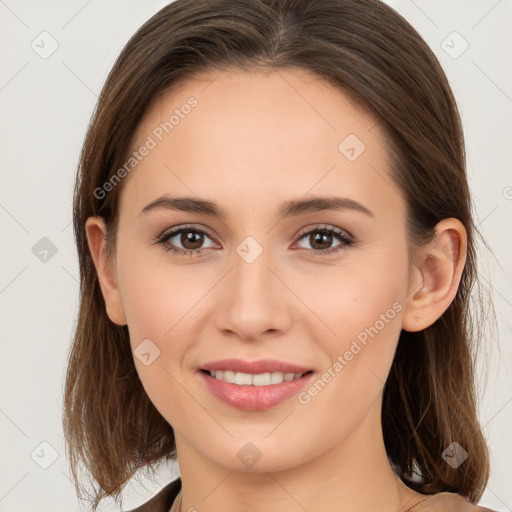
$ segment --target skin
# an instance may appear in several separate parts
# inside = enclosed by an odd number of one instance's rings
[[[152,131],[193,95],[199,103],[124,179],[120,202],[120,219],[114,255],[109,259],[104,242],[105,225],[101,217],[89,217],[85,228],[110,320],[128,326],[133,350],[146,338],[160,349],[160,356],[147,367],[134,357],[136,367],[149,398],[174,429],[183,488],[182,512],[192,507],[202,512],[229,511],[404,511],[425,497],[404,485],[392,471],[384,446],[380,418],[383,386],[389,371],[401,330],[418,331],[434,323],[453,301],[465,262],[466,231],[458,219],[445,219],[437,225],[437,240],[417,250],[414,263],[408,258],[404,200],[390,178],[383,133],[374,119],[338,89],[303,70],[204,72],[169,92],[154,104],[139,126],[133,145],[137,149]],[[268,357],[300,364],[323,374],[361,332],[375,323],[396,302],[402,308],[307,405],[293,397],[267,411],[245,412],[223,403],[211,394],[196,371],[204,363],[231,356],[251,360]],[[326,195],[342,196],[357,201],[373,212],[373,216],[355,210],[322,210],[280,220],[278,212],[284,201]],[[162,208],[139,214],[146,205],[163,194],[197,197],[213,201],[227,213],[225,219]],[[186,223],[209,231],[202,244],[176,236],[166,244],[179,249],[203,248],[202,255],[178,255],[164,250],[164,244],[154,244],[156,237]],[[367,148],[351,162],[337,148],[348,134],[356,134]],[[327,226],[347,231],[356,242],[348,246],[335,237],[316,244],[314,234]],[[249,235],[264,249],[254,262],[248,264],[235,249]],[[261,460],[247,468],[236,455],[249,441],[261,452]],[[320,252],[337,247],[331,255]]]

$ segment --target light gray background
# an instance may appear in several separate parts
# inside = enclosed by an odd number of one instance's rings
[[[61,424],[62,391],[66,358],[77,307],[78,270],[71,224],[71,200],[74,174],[82,141],[100,89],[118,53],[137,28],[167,2],[152,0],[71,0],[65,1],[0,0],[0,145],[0,226],[1,230],[0,303],[1,368],[0,379],[0,511],[81,511],[68,476]],[[486,350],[489,367],[487,387],[482,394],[481,420],[492,451],[492,475],[481,504],[502,511],[512,511],[512,445],[510,437],[512,423],[511,318],[512,304],[511,261],[512,175],[509,164],[511,159],[512,97],[511,57],[512,51],[512,0],[389,0],[391,4],[416,27],[440,59],[456,95],[463,118],[467,147],[468,171],[480,226],[499,263],[482,250],[484,285],[493,292],[499,329],[489,337]],[[141,504],[160,486],[178,476],[177,467],[163,468],[159,483],[127,488],[125,507]],[[42,262],[32,249],[45,236],[55,245],[57,252]],[[58,44],[56,51],[45,59],[40,54]],[[104,510],[116,510],[106,502]],[[459,56],[466,42],[470,46]]]

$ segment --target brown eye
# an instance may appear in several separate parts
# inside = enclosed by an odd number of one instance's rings
[[[317,232],[317,233],[309,235],[312,248],[319,250],[330,249],[333,241],[333,235],[326,233],[321,233]]]
[[[157,243],[163,244],[165,250],[173,252],[177,254],[198,254],[202,253],[203,249],[215,247],[215,245],[206,231],[196,227],[184,227],[167,232],[157,239]]]
[[[344,247],[349,246],[354,244],[354,240],[347,234],[345,232],[333,227],[327,227],[325,228],[317,228],[303,233],[300,237],[300,241],[304,240],[310,245],[311,249],[307,247],[301,246],[302,248],[307,249],[309,253],[317,255],[324,255],[339,251]],[[336,240],[340,241],[336,245],[332,245]]]
[[[199,249],[204,242],[204,234],[194,231],[181,231],[180,241],[185,249]]]

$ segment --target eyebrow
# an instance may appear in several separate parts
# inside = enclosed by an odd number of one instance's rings
[[[371,217],[376,217],[370,210],[360,203],[352,199],[348,198],[332,196],[316,196],[308,199],[291,200],[285,201],[280,210],[280,219],[297,216],[318,211],[333,210],[337,211],[344,210],[350,210],[362,213]],[[148,204],[141,211],[139,216],[154,210],[162,209],[176,211],[182,211],[190,213],[202,214],[224,220],[227,216],[225,211],[215,203],[211,201],[194,197],[174,197],[167,195],[159,197]]]

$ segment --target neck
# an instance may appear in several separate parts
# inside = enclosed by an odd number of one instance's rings
[[[301,509],[311,512],[373,512],[377,510],[384,512],[396,512],[405,510],[417,502],[421,496],[404,485],[395,474],[388,460],[383,439],[380,419],[381,405],[380,400],[350,436],[317,457],[291,469],[257,472],[253,471],[241,472],[222,467],[195,450],[179,433],[175,432],[179,466],[182,482],[182,502],[181,511],[198,510],[202,512],[212,512],[220,510],[224,512],[246,511],[257,512],[295,512]]]

